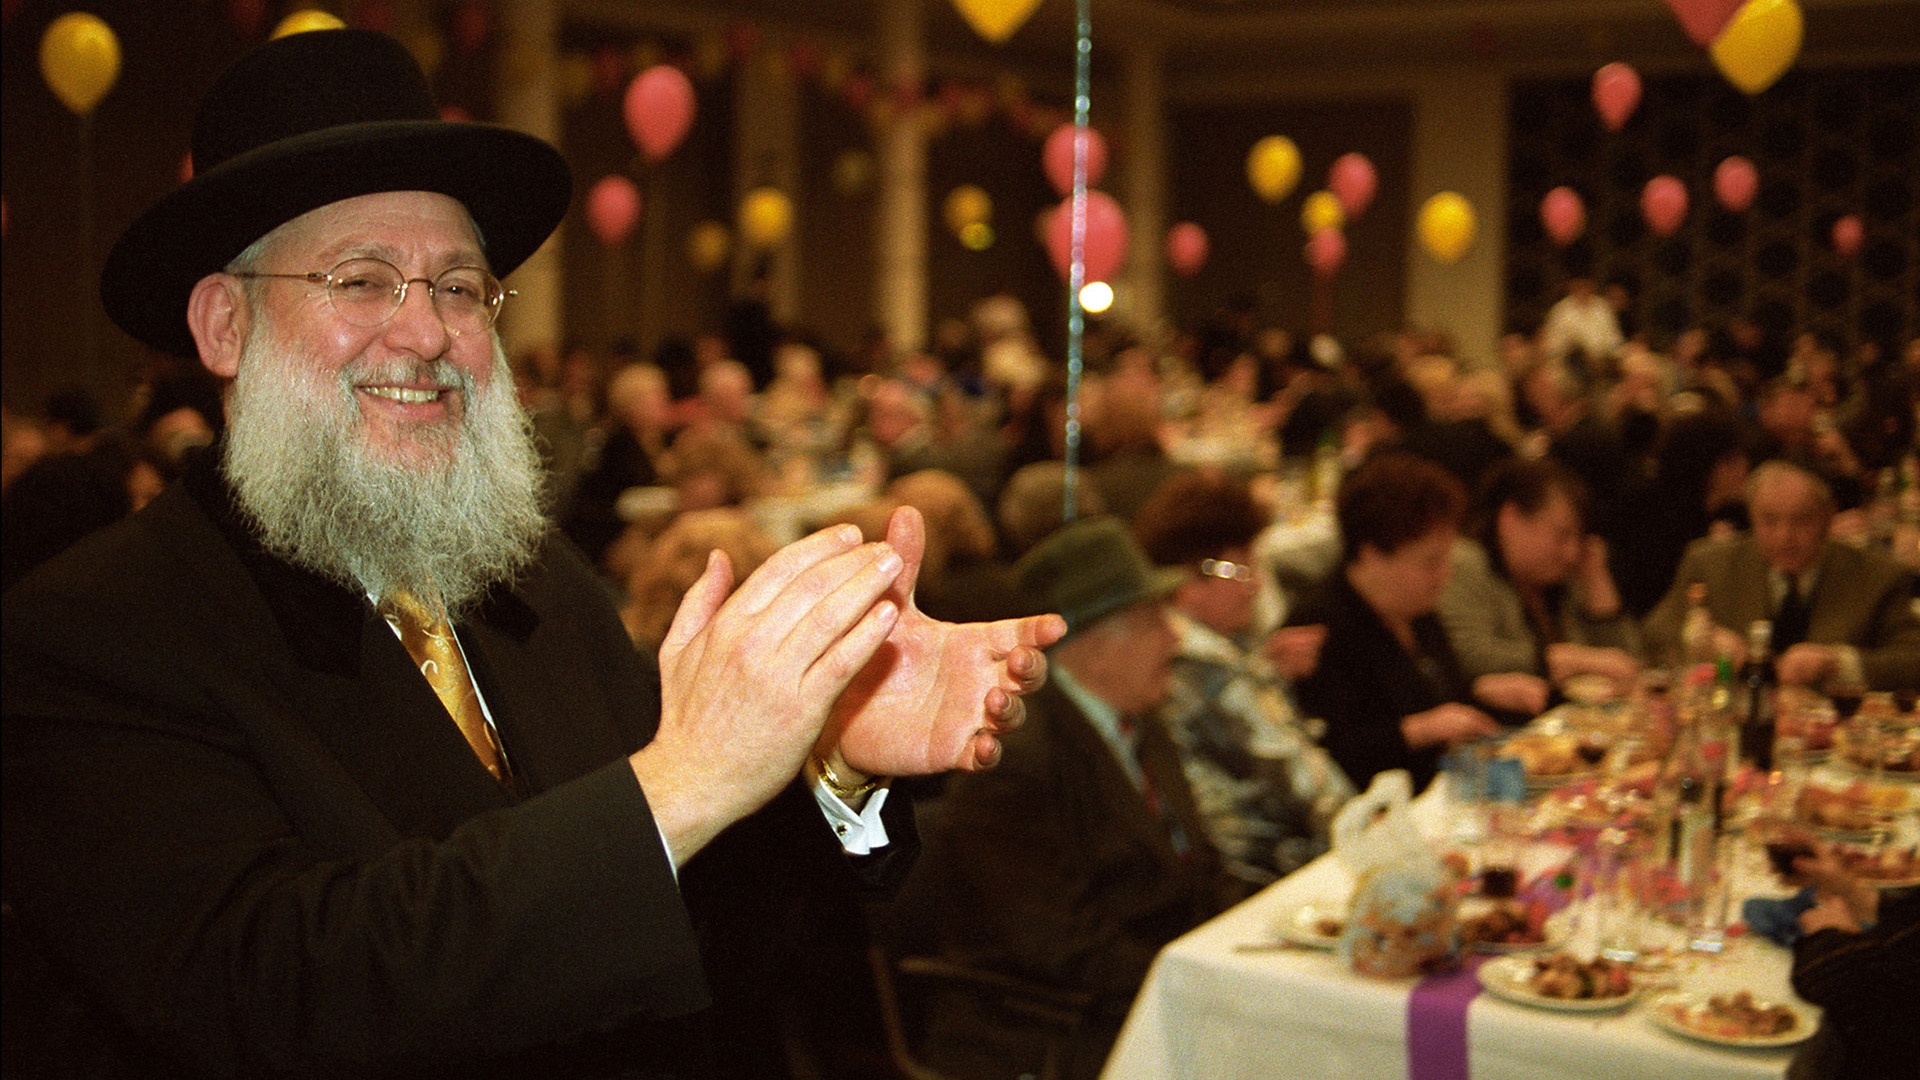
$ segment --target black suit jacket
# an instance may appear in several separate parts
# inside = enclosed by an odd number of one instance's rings
[[[1225,875],[1181,775],[1176,748],[1154,718],[1142,732],[1142,753],[1159,755],[1160,795],[1192,842],[1185,856],[1175,849],[1165,822],[1148,806],[1101,736],[1067,695],[1051,682],[1028,699],[1026,724],[1005,738],[1001,763],[989,772],[957,774],[947,787],[937,826],[929,825],[926,855],[904,892],[919,906],[894,917],[929,917],[943,954],[968,966],[1089,993],[1093,1006],[1068,1075],[1089,1075],[1098,1069],[1158,949],[1238,898],[1238,885]],[[1016,1015],[975,1011],[968,1000],[949,996],[930,1019],[930,1057],[953,1076],[1010,1075],[1036,1063],[1018,1057],[1031,1046],[1031,1027]]]
[[[658,677],[630,646],[600,585],[571,546],[553,542],[517,587],[500,590],[457,627],[525,795],[509,793],[482,768],[392,632],[363,596],[276,560],[249,539],[211,468],[9,591],[4,609],[5,889],[21,920],[88,1004],[68,1049],[91,1055],[97,1075],[679,1075],[703,1068],[699,1028],[682,1020],[710,1003],[696,930],[626,755],[650,738],[658,717]],[[797,788],[682,868],[687,892],[726,897],[743,891],[781,906],[795,901],[767,885],[801,864],[852,878],[809,796]],[[737,925],[704,936],[731,942],[767,931],[762,905],[744,897],[719,906]],[[871,879],[897,875],[897,854],[867,867]],[[890,821],[910,855],[913,829],[895,813]]]

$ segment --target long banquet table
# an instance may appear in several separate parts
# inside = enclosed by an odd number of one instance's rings
[[[1406,1017],[1415,980],[1378,980],[1355,975],[1337,953],[1274,946],[1283,916],[1304,902],[1341,902],[1352,890],[1353,874],[1329,854],[1172,943],[1158,956],[1103,1073],[1103,1080],[1216,1080],[1299,1077],[1327,1080],[1394,1080],[1409,1076]],[[1610,1014],[1563,1013],[1522,1006],[1481,993],[1469,1005],[1465,1024],[1471,1080],[1741,1080],[1784,1077],[1792,1051],[1729,1048],[1692,1042],[1655,1027],[1642,1001]],[[1680,989],[1719,992],[1748,988],[1761,998],[1789,999],[1790,951],[1758,937],[1735,937],[1721,956],[1680,962],[1675,980]],[[1414,817],[1428,836],[1439,834],[1445,813],[1442,780],[1413,803]],[[1746,896],[1767,886],[1749,881]]]

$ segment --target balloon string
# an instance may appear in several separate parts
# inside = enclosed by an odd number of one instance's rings
[[[1079,394],[1082,373],[1085,320],[1080,294],[1085,282],[1085,257],[1088,131],[1090,96],[1090,0],[1077,0],[1075,95],[1068,304],[1067,376],[1063,474],[1063,522],[1073,522],[1077,515],[1081,424]]]

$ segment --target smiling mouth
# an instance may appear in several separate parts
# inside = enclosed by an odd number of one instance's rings
[[[370,395],[405,404],[423,404],[433,402],[439,399],[445,391],[434,388],[415,388],[384,386],[365,386],[357,388]]]

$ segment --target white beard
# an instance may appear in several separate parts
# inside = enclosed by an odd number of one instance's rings
[[[275,336],[256,305],[256,323],[242,352],[229,404],[230,421],[223,464],[239,504],[264,546],[278,557],[380,598],[404,590],[454,615],[470,609],[494,586],[507,583],[532,563],[549,524],[540,507],[541,467],[530,424],[511,391],[513,384],[498,339],[494,339],[494,376],[483,391],[456,364],[443,361],[378,364],[362,359],[331,376],[321,376]],[[459,419],[409,435],[433,465],[401,465],[369,452],[354,384],[371,376],[405,386],[418,376],[460,393]]]

